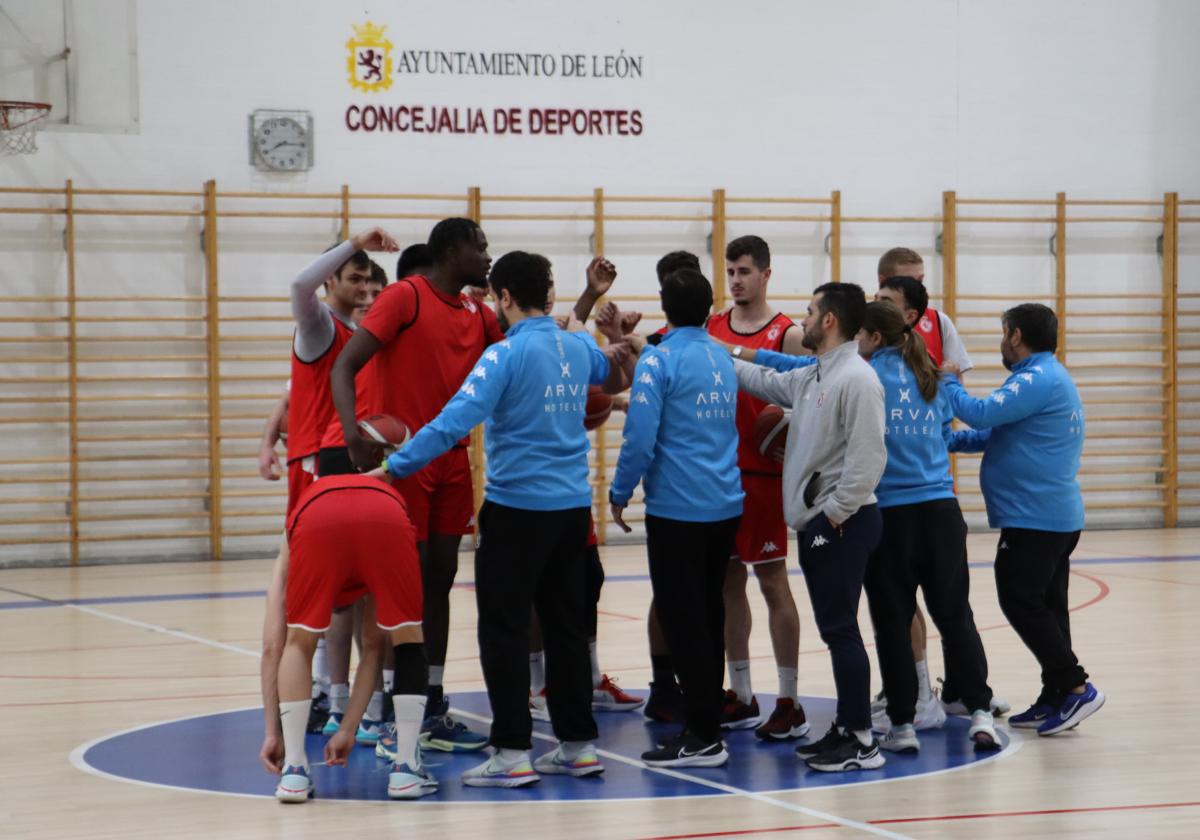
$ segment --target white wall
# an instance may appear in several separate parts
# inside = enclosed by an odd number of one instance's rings
[[[1199,197],[1200,57],[1191,44],[1200,28],[1200,4],[1179,0],[1071,3],[1007,2],[701,2],[409,2],[353,7],[311,0],[265,3],[144,0],[136,5],[137,104],[134,134],[51,129],[42,133],[38,155],[0,159],[0,186],[54,186],[195,189],[212,177],[222,190],[327,191],[348,183],[357,190],[461,192],[473,184],[490,193],[585,193],[600,185],[611,194],[705,195],[716,186],[743,195],[823,195],[840,188],[846,214],[939,215],[942,190],[989,197],[1156,198],[1170,190]],[[346,82],[346,42],[367,19],[385,26],[395,52],[408,49],[637,55],[643,58],[640,79],[398,76],[389,92],[358,93]],[[197,220],[81,219],[80,293],[204,294]],[[345,108],[355,103],[493,108],[569,107],[639,109],[645,129],[639,137],[353,134],[344,125]],[[222,220],[222,292],[282,294],[289,276],[336,235],[333,222]],[[1054,288],[1046,225],[961,226],[959,290],[1043,294]],[[1158,289],[1155,225],[1073,226],[1068,270],[1072,292]],[[0,295],[64,292],[59,219],[0,216]],[[316,166],[304,175],[263,175],[247,164],[246,120],[255,108],[309,109],[316,120]],[[775,294],[801,294],[830,277],[822,224],[733,223],[729,236],[758,231],[776,252]],[[625,293],[651,292],[650,267],[656,254],[676,246],[704,252],[705,223],[653,226],[609,225],[607,251],[620,263]],[[565,299],[579,288],[591,225],[485,223],[497,254],[515,246],[550,253]],[[940,290],[941,266],[933,250],[938,224],[845,225],[843,279],[870,282],[879,252],[906,243],[926,253],[931,289]],[[204,540],[87,547],[88,556],[203,552]],[[124,94],[122,74],[110,71],[80,84],[81,112]],[[0,446],[1,452],[61,447],[61,428],[43,428]],[[960,306],[964,329],[993,329],[998,303]],[[0,561],[61,558],[61,548],[0,549]],[[1097,514],[1093,524],[1152,522],[1152,512]],[[430,223],[412,220],[393,225],[403,242],[422,238]],[[64,369],[5,364],[5,376],[62,373]],[[991,336],[968,340],[981,362],[995,362]],[[270,546],[262,539],[234,541],[229,550]],[[180,363],[172,372],[203,373],[204,364]],[[89,52],[87,27],[72,49]],[[260,314],[283,315],[285,308],[263,305]],[[36,14],[39,4],[22,2],[21,14]],[[20,96],[10,76],[4,95]],[[56,506],[29,514],[60,515]],[[146,305],[133,314],[163,312]]]

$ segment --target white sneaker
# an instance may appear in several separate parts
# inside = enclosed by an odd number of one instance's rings
[[[531,718],[536,721],[549,722],[551,719],[548,710],[546,694],[544,689],[537,694],[531,694],[529,700],[529,707]]]
[[[971,716],[971,725],[968,732],[968,737],[974,744],[976,750],[993,750],[1001,747],[995,728],[993,716],[990,711],[980,709],[973,712]]]
[[[481,787],[500,787],[509,788],[520,787],[539,782],[540,778],[527,757],[511,764],[503,763],[496,754],[481,764],[464,772],[462,776],[463,783],[468,786]]]
[[[415,799],[437,792],[438,788],[438,781],[421,766],[413,767],[406,763],[394,762],[390,769],[388,783],[388,796],[392,799]]]
[[[946,714],[958,716],[969,716],[971,712],[962,700],[957,700],[948,703],[943,701],[942,706]],[[1001,717],[1007,714],[1011,711],[1011,705],[1005,700],[993,695],[990,705],[990,710],[994,717]]]
[[[918,753],[920,748],[920,743],[912,724],[904,724],[899,726],[891,726],[886,733],[879,741],[880,748],[884,750],[899,753]]]
[[[542,774],[562,774],[574,777],[584,777],[598,774],[603,772],[605,768],[601,763],[593,745],[589,744],[578,753],[574,759],[568,759],[565,754],[561,745],[554,750],[539,757],[533,763],[534,770]]]
[[[946,721],[947,716],[939,698],[932,694],[924,701],[918,699],[915,712],[914,725],[915,730],[920,731],[942,727]]]

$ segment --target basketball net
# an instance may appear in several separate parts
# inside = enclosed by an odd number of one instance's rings
[[[36,134],[51,109],[50,105],[42,103],[11,101],[0,101],[0,156],[35,153],[37,149],[36,142]]]

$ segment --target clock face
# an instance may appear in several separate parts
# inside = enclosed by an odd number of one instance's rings
[[[254,130],[254,147],[260,160],[267,168],[286,171],[307,169],[309,161],[309,138],[307,130],[297,121],[289,117],[271,117],[258,124]]]

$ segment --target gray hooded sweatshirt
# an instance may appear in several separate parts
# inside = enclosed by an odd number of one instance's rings
[[[802,532],[810,520],[823,511],[830,520],[843,524],[862,507],[876,502],[874,491],[886,465],[884,391],[875,371],[859,355],[856,342],[846,342],[820,356],[817,364],[782,373],[742,361],[734,361],[739,387],[755,397],[791,410],[783,472],[784,517],[790,527]]]

